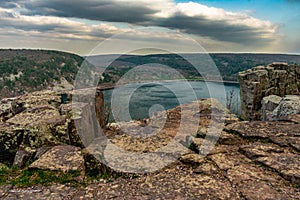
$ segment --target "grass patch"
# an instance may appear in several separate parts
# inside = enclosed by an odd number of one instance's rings
[[[16,167],[9,167],[5,165],[1,165],[3,166],[0,166],[0,185],[6,184],[11,178],[12,176],[16,176],[16,174],[18,174],[19,169]]]
[[[121,173],[113,172],[109,171],[100,173],[96,175],[87,174],[82,180],[80,171],[73,171],[65,172],[48,170],[34,169],[27,169],[29,168],[21,169],[17,167],[2,165],[0,168],[0,186],[3,185],[8,184],[19,187],[24,188],[33,186],[37,185],[46,186],[50,185],[54,183],[63,184],[68,184],[74,187],[84,187],[90,184],[95,181],[101,180],[105,180],[107,182],[112,182],[120,177],[129,178],[137,178],[139,175],[128,175]]]
[[[76,179],[80,176],[80,172],[78,171],[71,171],[64,173],[65,172],[34,169],[28,169],[23,171],[22,171],[20,175],[14,178],[13,180],[9,181],[9,184],[20,187],[30,187],[34,185],[48,185],[52,183],[58,183],[63,184],[70,183],[75,186],[82,184]]]
[[[119,178],[120,177],[125,177],[123,173],[116,172],[108,170],[105,171],[101,173],[91,172],[86,174],[88,175],[86,176],[87,180],[91,181],[104,179],[105,180],[108,182],[111,182]]]

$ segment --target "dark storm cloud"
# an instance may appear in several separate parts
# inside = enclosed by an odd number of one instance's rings
[[[157,12],[156,10],[146,7],[142,4],[132,1],[132,3],[128,2],[121,1],[101,0],[103,1],[89,0],[35,0],[28,3],[24,3],[24,5],[27,10],[22,14],[35,15],[57,16],[62,17],[73,17],[85,19],[104,21],[115,22],[120,22],[137,23],[146,21],[150,20],[149,15]]]
[[[22,0],[13,1],[9,0],[0,2],[0,7],[7,8],[22,7],[21,16],[30,16],[33,18],[37,16],[52,16],[64,18],[75,18],[111,22],[121,22],[138,25],[166,27],[172,29],[178,29],[186,33],[198,35],[199,36],[208,37],[214,40],[230,42],[248,45],[252,45],[255,43],[266,44],[272,41],[276,28],[271,24],[266,24],[258,19],[253,20],[250,16],[244,15],[237,13],[228,13],[224,10],[220,9],[206,7],[202,5],[190,2],[185,5],[187,7],[181,7],[170,0],[154,0],[150,1],[142,0],[135,1],[111,0]],[[21,18],[16,18],[8,12],[3,12],[6,18],[0,20],[0,26],[13,27],[27,31],[34,30],[42,32],[48,31],[55,31],[58,33],[90,34],[91,36],[102,35],[102,31],[98,29],[88,32],[76,30],[76,24],[69,26],[63,23],[56,22],[52,23],[42,23],[33,22],[29,20],[25,21]],[[196,10],[198,13],[191,15],[191,11],[195,12],[197,5],[201,11]],[[165,12],[172,11],[166,15],[158,15],[161,11]],[[222,14],[214,16],[218,12]],[[213,12],[208,12],[211,8]],[[213,17],[210,17],[211,13]]]
[[[89,26],[83,23],[74,21],[66,18],[55,17],[51,16],[24,16],[9,10],[0,10],[0,28],[7,31],[9,35],[12,33],[12,29],[15,33],[24,34],[25,32],[43,35],[44,34],[50,34],[54,37],[68,38],[70,39],[74,38],[81,39],[105,38],[109,37],[114,34],[114,29],[118,29],[112,25],[106,24],[101,24],[97,26]]]
[[[173,29],[178,29],[184,32],[188,33],[202,36],[206,36],[216,40],[223,41],[239,43],[250,44],[254,42],[260,42],[264,41],[265,43],[272,41],[272,38],[263,38],[261,37],[267,34],[271,34],[265,30],[254,27],[247,26],[242,24],[236,25],[230,24],[224,20],[209,20],[204,17],[190,17],[182,15],[178,15],[165,19],[157,20],[156,23],[157,25]]]

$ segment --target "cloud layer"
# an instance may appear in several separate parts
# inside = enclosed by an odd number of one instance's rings
[[[211,40],[227,42],[242,45],[253,45],[255,44],[266,45],[278,39],[277,30],[278,27],[270,22],[255,18],[246,13],[230,12],[222,9],[191,2],[185,3],[176,3],[171,0],[140,0],[136,1],[128,0],[62,0],[9,0],[0,2],[0,25],[2,29],[13,31],[23,33],[29,31],[38,35],[38,33],[48,34],[58,38],[81,39],[87,39],[94,40],[106,38],[117,33],[130,29],[130,26],[151,26],[164,27],[190,34]]]

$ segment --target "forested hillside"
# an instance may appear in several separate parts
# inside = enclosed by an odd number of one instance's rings
[[[84,59],[83,57],[73,54],[63,52],[47,50],[0,50],[0,98],[10,97],[51,87],[59,82],[61,78],[64,78],[72,84],[78,71]],[[101,60],[107,60],[107,56],[95,56],[88,59],[93,64],[98,67],[105,68],[102,78],[99,82],[101,84],[105,83],[109,87],[119,80],[125,73],[137,66],[154,63],[164,65],[172,68],[179,72],[184,77],[188,79],[201,78],[204,74],[199,74],[197,70],[186,60],[180,56],[175,54],[159,54],[157,55],[147,55],[143,56],[129,55],[124,55],[120,57],[108,66],[102,66]],[[300,55],[270,54],[250,54],[212,53],[210,56],[218,68],[222,76],[223,80],[232,81],[236,81],[238,72],[260,65],[266,65],[273,62],[283,62],[300,64]],[[184,54],[194,63],[203,63],[208,62],[208,56],[199,57],[199,54]],[[175,74],[167,73],[157,67],[155,72],[163,79],[175,79],[179,77]],[[210,75],[210,69],[205,70],[206,75]],[[87,81],[93,76],[87,73]]]
[[[208,56],[199,54],[184,54],[188,59],[188,61],[183,58],[179,55],[171,54],[162,54],[158,55],[154,55],[138,56],[128,55],[122,56],[117,60],[110,65],[106,70],[104,74],[104,78],[103,82],[108,82],[113,83],[118,81],[120,77],[133,68],[133,67],[146,64],[159,63],[157,64],[165,65],[171,67],[181,73],[185,78],[189,79],[200,78],[204,75],[210,75],[210,71],[209,67],[203,70],[205,74],[199,74],[198,72],[189,61],[197,64],[203,68],[207,65],[207,66],[211,66],[211,62],[208,60]],[[245,54],[223,53],[211,53],[210,56],[219,70],[223,80],[228,81],[237,81],[238,72],[246,70],[254,67],[260,65],[267,65],[273,62],[286,62],[292,64],[300,64],[300,55],[270,54]],[[172,74],[161,74],[162,78],[169,79],[173,79]],[[97,60],[101,60],[101,56],[97,56]],[[93,64],[97,65],[97,61]],[[214,79],[213,77],[210,79]]]
[[[35,91],[47,88],[52,86],[58,82],[63,77],[67,80],[72,83],[73,80],[80,66],[83,61],[83,58],[74,54],[67,53],[55,51],[33,50],[0,50],[0,97],[7,97],[14,96],[28,92]]]

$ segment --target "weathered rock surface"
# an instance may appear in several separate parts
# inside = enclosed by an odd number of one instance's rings
[[[273,145],[268,144],[254,143],[254,144],[243,146],[240,149],[245,155],[254,161],[258,162],[276,171],[286,179],[290,181],[295,184],[300,184],[300,156],[299,154],[291,153]]]
[[[123,171],[127,166],[129,171],[142,166],[155,169],[160,163],[163,168],[153,172],[144,173],[148,171],[141,168],[142,173],[131,176],[124,176],[108,181],[101,179],[83,184],[79,187],[73,187],[67,184],[63,185],[55,184],[48,186],[36,186],[29,188],[20,188],[7,185],[0,186],[0,199],[123,199],[283,199],[299,199],[300,194],[299,183],[299,152],[300,124],[292,121],[268,122],[236,122],[223,127],[226,116],[222,115],[227,112],[209,105],[209,100],[204,100],[199,106],[200,110],[196,111],[192,105],[185,105],[170,110],[154,119],[147,120],[143,122],[133,122],[128,125],[120,123],[109,130],[106,138],[100,137],[94,138],[87,148],[80,150],[80,147],[68,146],[55,146],[50,149],[38,148],[35,157],[49,169],[73,169],[78,170],[84,167],[82,163],[92,172],[106,173],[105,169],[112,170],[93,157],[103,158],[106,164],[112,163]],[[167,147],[164,159],[158,160],[159,157],[143,157],[139,160],[132,159],[135,154],[160,153],[162,148],[173,143],[176,140],[176,145]],[[70,114],[68,104],[59,106],[68,120]],[[213,144],[214,148],[207,152],[207,157],[202,157],[207,143]],[[186,116],[183,120],[183,127],[185,131],[178,135],[182,113]],[[19,129],[11,128],[11,134],[19,137]],[[15,146],[19,148],[23,140],[16,140]],[[173,161],[165,166],[163,161]],[[78,109],[79,114],[86,105]],[[83,123],[89,123],[89,119],[85,119]],[[3,131],[10,130],[8,125]],[[196,130],[192,125],[196,123]],[[76,159],[69,159],[73,155]],[[78,158],[80,162],[73,162]],[[122,150],[123,154],[116,151]],[[131,161],[134,165],[128,165]],[[61,163],[62,159],[67,162]],[[210,114],[215,110],[214,115]]]
[[[36,152],[36,151],[29,148],[25,148],[23,149],[19,149],[16,154],[14,158],[13,166],[14,164],[14,166],[18,166],[19,168],[23,167],[26,163],[28,161],[32,158],[33,158],[33,156]]]
[[[272,114],[273,116],[271,117],[275,120],[280,120],[285,119],[290,115],[295,115],[300,114],[300,95],[288,95],[283,98],[282,99],[279,104],[274,110]]]
[[[95,108],[94,104],[100,104],[96,107],[99,109],[103,104],[103,96],[101,91],[97,91],[94,102],[92,105],[80,102],[71,104],[70,99],[72,92],[70,91],[64,91],[67,96],[67,101],[65,105],[61,98],[61,93],[53,90],[47,90],[23,95],[18,97],[1,100],[0,109],[0,152],[1,150],[0,160],[13,162],[15,155],[19,149],[30,148],[34,150],[46,146],[52,146],[66,144],[81,147],[89,143],[96,137],[94,129],[87,129],[87,126],[94,127],[93,123],[98,123],[97,118],[103,127],[104,113],[98,114],[104,110],[97,111],[98,115],[93,118],[91,110]],[[84,134],[80,135],[78,129],[76,129],[76,122],[78,127],[82,127]],[[86,94],[83,90],[82,94]]]
[[[279,104],[282,99],[282,97],[275,95],[269,95],[271,96],[264,97],[261,103],[262,103],[261,113],[262,117],[261,117],[263,121],[270,121],[274,120],[273,117],[273,112],[275,109]]]
[[[264,97],[271,95],[276,95],[282,97],[286,95],[298,95],[300,92],[300,67],[296,65],[289,65],[285,63],[274,63],[267,66],[259,66],[249,70],[239,73],[239,78],[241,97],[242,118],[245,120],[259,120],[261,117],[260,110],[262,106],[261,102]]]
[[[41,157],[32,163],[29,167],[30,168],[34,168],[48,170],[59,170],[64,172],[73,171],[79,171],[84,173],[84,159],[82,154],[80,148],[72,146],[64,145],[62,146],[56,146],[52,148],[41,156]]]
[[[299,124],[288,122],[241,122],[233,124],[226,127],[226,130],[232,133],[236,134],[245,139],[250,139],[250,141],[256,141],[255,143],[243,145],[239,147],[239,151],[253,161],[257,162],[274,170],[280,175],[291,182],[299,185],[300,171],[300,157],[299,153],[300,135],[300,129]],[[268,144],[265,142],[269,142]]]
[[[291,122],[271,122],[253,121],[251,122],[245,121],[241,122],[238,122],[227,126],[224,128],[228,131],[236,133],[244,138],[255,139],[270,139],[275,137],[279,138],[284,137],[299,137],[300,135],[300,124],[296,124]]]
[[[2,197],[2,199],[9,200],[21,199],[28,200],[62,200],[71,199],[72,196],[77,192],[76,188],[64,185],[57,184],[53,184],[55,185],[45,187],[37,186],[30,188],[15,188],[11,186],[6,185],[1,187],[4,187],[0,189],[0,197]]]

